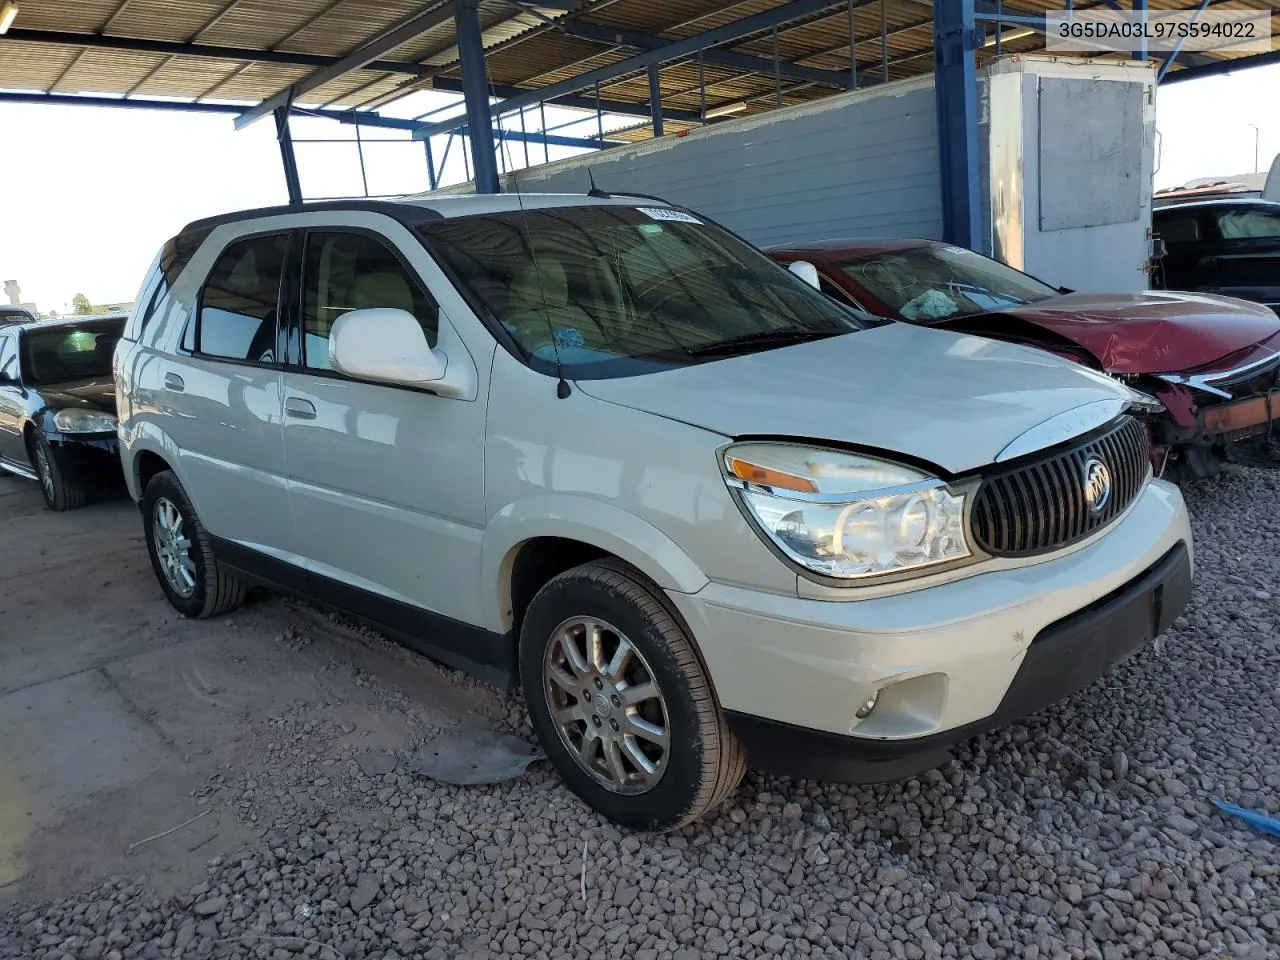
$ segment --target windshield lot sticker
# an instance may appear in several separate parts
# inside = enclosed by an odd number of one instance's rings
[[[637,208],[639,212],[644,214],[655,220],[699,224],[703,222],[686,212],[668,208]]]
[[[556,344],[558,347],[580,347],[585,346],[586,341],[583,335],[578,329],[569,327],[555,329],[553,336]]]

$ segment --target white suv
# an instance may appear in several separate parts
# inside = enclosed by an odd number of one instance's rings
[[[180,613],[203,618],[234,608],[251,582],[303,595],[358,617],[440,660],[523,690],[535,732],[568,785],[602,814],[636,828],[673,828],[722,803],[749,765],[785,774],[848,781],[895,779],[944,761],[952,743],[1041,708],[1085,686],[1170,625],[1188,598],[1192,553],[1186,510],[1176,488],[1151,478],[1145,431],[1127,410],[1146,401],[1123,385],[1037,350],[866,317],[834,303],[742,241],[690,211],[641,197],[503,196],[328,203],[244,212],[193,223],[164,247],[144,284],[117,355],[120,451],[161,588]]]

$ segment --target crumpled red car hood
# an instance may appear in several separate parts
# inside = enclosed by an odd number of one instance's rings
[[[1233,298],[1190,292],[1149,291],[1135,294],[1104,294],[1072,293],[998,312],[1040,326],[1076,343],[1096,357],[1106,371],[1113,373],[1148,374],[1171,373],[1209,367],[1216,361],[1280,336],[1280,316],[1262,305]],[[1280,340],[1271,346],[1280,350]]]

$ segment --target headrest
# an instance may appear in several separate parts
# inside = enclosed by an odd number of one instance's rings
[[[403,276],[393,272],[364,272],[357,274],[351,288],[352,306],[357,309],[368,308],[398,308],[414,313],[414,300],[411,289]]]
[[[531,262],[520,269],[513,279],[512,292],[516,302],[512,305],[522,308],[559,308],[569,304],[569,286],[566,272],[562,264],[555,260],[545,259],[535,264]]]

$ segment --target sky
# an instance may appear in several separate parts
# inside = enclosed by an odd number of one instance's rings
[[[0,281],[18,280],[24,301],[36,303],[41,311],[69,312],[73,295],[83,292],[94,305],[132,300],[158,248],[188,221],[227,211],[287,201],[273,124],[268,120],[235,132],[230,116],[103,108],[0,104],[0,132],[7,147],[0,156]],[[1157,101],[1158,150],[1155,188],[1180,185],[1193,178],[1244,173],[1254,170],[1254,128],[1258,125],[1259,164],[1264,171],[1280,150],[1280,64],[1160,88]],[[365,193],[353,128],[332,121],[301,118],[292,123],[303,190],[307,199]],[[362,129],[362,147],[369,195],[414,192],[428,189],[423,147],[398,131]],[[556,133],[588,137],[597,131],[595,114],[548,108],[547,126],[573,122]],[[421,92],[382,112],[409,117],[459,101],[451,95]],[[461,141],[450,149],[441,184],[466,180]],[[513,166],[525,166],[524,146],[511,144],[506,159]],[[635,124],[635,118],[606,118],[605,131]],[[582,151],[553,146],[548,153],[553,161]],[[433,141],[437,165],[444,154],[445,137]],[[530,163],[543,160],[542,147],[530,145]],[[304,143],[306,139],[340,139],[341,143]]]

